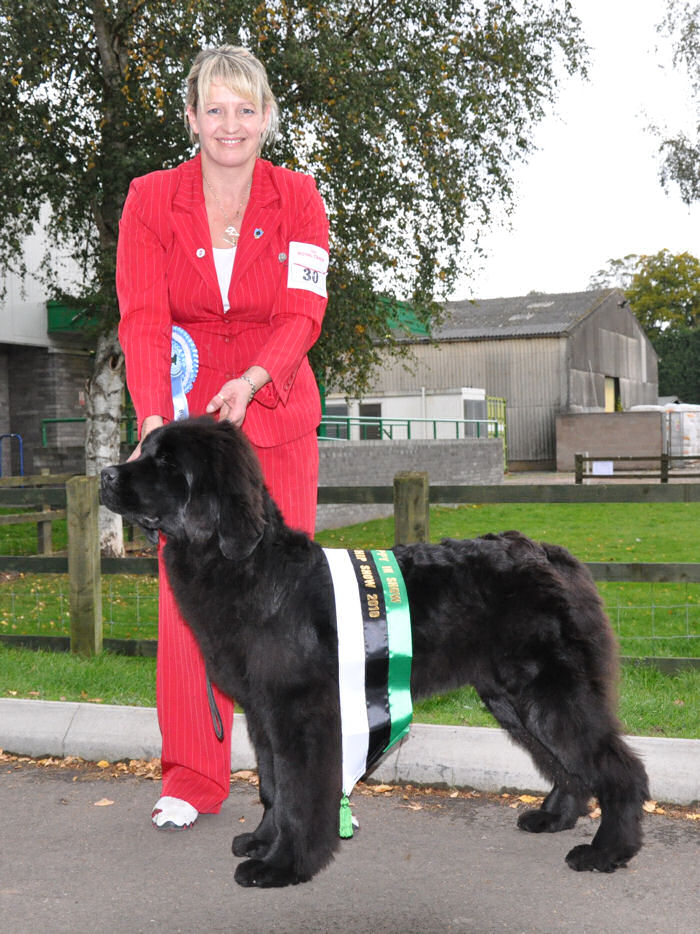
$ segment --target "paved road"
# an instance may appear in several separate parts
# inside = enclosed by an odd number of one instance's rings
[[[236,859],[229,854],[232,833],[255,825],[260,813],[255,788],[237,781],[220,816],[203,816],[191,832],[166,834],[153,831],[147,816],[158,791],[155,783],[130,776],[108,781],[86,770],[42,769],[5,762],[0,770],[1,845],[0,850],[0,924],[4,934],[98,934],[103,931],[112,934],[214,934],[239,931],[249,934],[443,934],[557,934],[574,931],[578,934],[697,934],[700,909],[697,879],[700,838],[699,822],[646,815],[647,846],[628,869],[610,875],[576,874],[563,863],[568,848],[591,837],[595,826],[588,818],[568,833],[535,837],[516,831],[514,810],[493,800],[426,796],[354,797],[362,828],[354,840],[344,842],[336,861],[310,884],[282,890],[244,890],[232,882]],[[114,803],[96,807],[104,798]]]

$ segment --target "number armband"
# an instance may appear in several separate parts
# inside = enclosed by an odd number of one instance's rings
[[[326,284],[326,278],[329,260],[328,251],[314,244],[292,241],[289,245],[288,275],[287,287],[310,291],[323,297],[327,297]]]

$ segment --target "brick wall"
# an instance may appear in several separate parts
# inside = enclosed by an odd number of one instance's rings
[[[7,351],[8,367],[9,403],[11,415],[11,431],[21,435],[23,440],[25,474],[38,473],[45,466],[53,472],[76,470],[81,473],[84,469],[84,423],[71,423],[50,426],[47,431],[49,447],[42,447],[41,424],[43,418],[56,418],[83,417],[86,409],[80,403],[80,394],[92,372],[93,362],[91,356],[81,351],[54,352],[38,347],[14,346]],[[13,444],[12,473],[19,473],[17,449]]]
[[[10,423],[8,358],[8,354],[6,348],[0,348],[0,436],[10,432]],[[11,468],[10,457],[10,447],[11,441],[8,439],[2,441],[2,458],[1,462],[2,472],[2,476],[8,476]]]

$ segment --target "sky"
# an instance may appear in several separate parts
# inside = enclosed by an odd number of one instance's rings
[[[667,129],[672,136],[678,129],[692,130],[697,114],[687,74],[672,67],[670,41],[655,30],[666,6],[664,0],[573,0],[591,51],[588,80],[563,74],[557,102],[533,135],[538,150],[515,173],[515,209],[506,223],[482,238],[487,255],[475,273],[459,283],[451,299],[488,298],[525,295],[532,291],[571,292],[586,289],[590,278],[611,259],[631,254],[653,254],[665,248],[675,253],[687,251],[700,258],[700,202],[688,209],[675,187],[665,191],[659,180],[659,140],[648,130],[651,124]]]

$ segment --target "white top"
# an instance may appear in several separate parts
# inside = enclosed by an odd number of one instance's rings
[[[223,304],[224,312],[228,312],[230,305],[228,298],[228,293],[232,275],[236,251],[236,247],[230,248],[217,248],[213,247],[213,253],[217,276]]]

